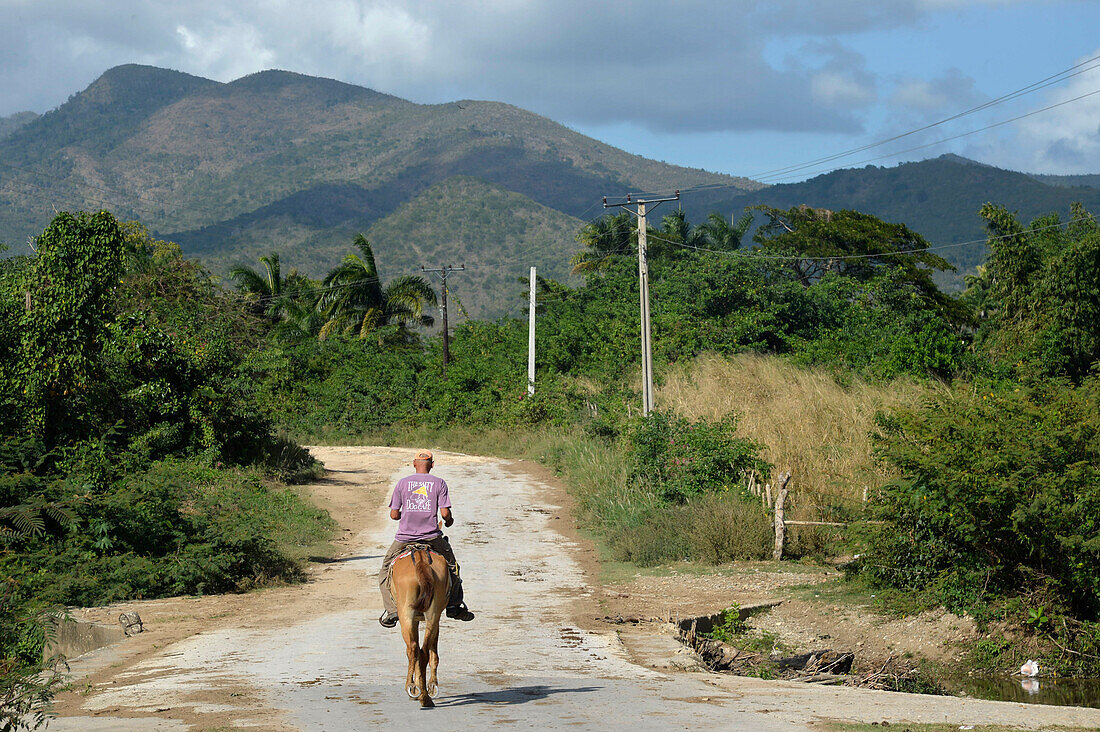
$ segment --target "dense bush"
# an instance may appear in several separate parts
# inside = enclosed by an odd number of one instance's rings
[[[744,255],[693,254],[657,260],[651,267],[651,300],[655,363],[660,364],[687,360],[705,351],[726,354],[750,351],[791,355],[800,363],[826,366],[837,371],[887,379],[903,374],[949,377],[975,366],[962,330],[900,270],[882,267],[859,278],[830,271],[804,285],[790,271],[767,259]],[[621,257],[590,276],[583,287],[573,290],[559,286],[549,290],[539,323],[539,366],[553,372],[606,376],[633,368],[638,361],[638,286],[636,265]]]
[[[256,324],[240,299],[221,291],[199,265],[182,259],[178,247],[152,240],[141,226],[119,224],[109,213],[59,214],[36,241],[36,256],[0,262],[0,576],[6,583],[0,594],[0,700],[22,689],[47,699],[52,689],[34,685],[44,638],[43,612],[50,604],[87,604],[171,594],[236,590],[300,575],[288,546],[316,542],[329,531],[328,517],[271,479],[309,476],[317,467],[308,452],[276,435],[253,401],[251,386],[237,374],[243,355],[255,345]]]
[[[736,437],[736,415],[731,414],[717,421],[701,420],[692,422],[664,411],[654,411],[647,417],[638,421],[628,433],[627,448],[631,469],[631,480],[649,480],[657,486],[662,497],[670,501],[680,501],[709,491],[739,492],[743,489],[748,471],[755,471],[765,477],[770,467],[757,456],[762,447],[748,439]]]
[[[883,486],[873,503],[876,515],[886,524],[873,533],[871,550],[864,562],[867,574],[882,585],[933,594],[948,607],[963,610],[988,595],[1036,594],[1083,619],[1096,619],[1100,605],[1100,497],[1100,379],[1093,377],[1076,387],[1049,381],[1031,387],[959,386],[917,408],[881,417],[876,450],[883,461],[906,477]]]
[[[20,579],[27,592],[41,602],[86,605],[125,599],[244,589],[277,578],[289,579],[298,576],[298,566],[281,551],[283,545],[311,543],[320,539],[328,522],[322,513],[288,490],[267,485],[256,472],[221,469],[171,460],[153,463],[147,470],[120,475],[106,483],[76,469],[64,477],[30,473],[8,463],[0,480],[5,500],[26,504],[38,498],[70,506],[72,519],[68,528],[48,520],[40,530],[10,542],[0,557],[0,571]]]
[[[247,364],[246,377],[258,389],[258,400],[279,426],[298,437],[317,439],[345,439],[393,425],[434,428],[447,426],[498,427],[564,423],[577,408],[563,382],[552,374],[540,375],[535,397],[527,396],[526,329],[518,320],[494,324],[474,321],[455,327],[451,342],[452,360],[443,379],[440,343],[395,345],[373,339],[330,338],[324,341],[309,340],[290,345],[274,345],[254,355]]]
[[[924,299],[895,272],[885,271],[870,279],[861,281],[829,274],[807,290],[808,311],[814,313],[815,330],[789,342],[796,363],[823,366],[842,374],[858,374],[888,380],[904,375],[934,376],[945,378],[976,369],[978,365],[966,339],[942,314],[929,307]]]

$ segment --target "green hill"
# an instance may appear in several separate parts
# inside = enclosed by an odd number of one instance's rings
[[[466,264],[466,271],[450,280],[451,288],[469,315],[486,318],[521,314],[524,303],[518,278],[527,276],[530,266],[537,266],[540,275],[566,281],[570,278],[568,260],[577,248],[574,238],[583,221],[472,177],[455,176],[435,184],[371,225],[350,215],[363,197],[361,189],[328,190],[319,196],[328,201],[343,200],[350,218],[339,220],[337,207],[319,213],[313,221],[300,220],[290,213],[265,216],[236,233],[226,226],[222,237],[209,237],[219,246],[196,251],[214,271],[225,271],[235,264],[257,265],[258,257],[271,251],[270,242],[283,242],[281,264],[286,272],[293,268],[318,278],[352,251],[351,242],[357,232],[364,232],[373,246],[380,271],[385,278],[443,264]]]
[[[1066,175],[1033,174],[1032,177],[1041,182],[1051,185],[1067,187],[1077,187],[1100,188],[1100,174]]]
[[[1018,212],[1024,221],[1053,211],[1068,218],[1071,202],[1079,201],[1092,211],[1100,212],[1100,189],[1047,184],[1030,175],[996,168],[953,155],[945,155],[938,158],[886,168],[873,166],[835,171],[800,183],[778,185],[752,192],[710,192],[684,205],[692,220],[699,220],[713,209],[728,215],[741,212],[744,207],[761,204],[783,208],[801,205],[834,210],[853,209],[872,214],[889,221],[904,223],[924,236],[933,246],[956,245],[938,252],[958,268],[958,272],[944,276],[940,285],[955,289],[962,286],[962,277],[984,261],[986,255],[985,232],[977,212],[984,203],[993,202]]]

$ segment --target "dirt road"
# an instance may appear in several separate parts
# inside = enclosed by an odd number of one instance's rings
[[[408,729],[480,728],[496,723],[525,727],[771,730],[807,729],[819,719],[1012,724],[1032,728],[1056,725],[1100,726],[1100,710],[1042,707],[831,688],[721,676],[672,668],[684,657],[661,627],[623,632],[597,622],[600,592],[591,574],[592,548],[572,534],[561,489],[507,461],[439,453],[436,472],[449,481],[457,522],[448,532],[462,566],[469,603],[478,616],[472,623],[445,621],[440,638],[440,696],[435,710],[420,710],[403,692],[405,657],[399,631],[382,629],[376,621],[381,605],[373,579],[394,529],[384,510],[393,481],[408,471],[409,450],[341,447],[315,449],[331,473],[311,491],[342,527],[344,552],[336,560],[314,566],[309,584],[234,596],[167,599],[83,611],[84,616],[109,622],[124,610],[137,609],[148,632],[73,661],[75,691],[60,698],[52,730],[174,730],[237,727],[277,730],[355,730],[383,724]]]

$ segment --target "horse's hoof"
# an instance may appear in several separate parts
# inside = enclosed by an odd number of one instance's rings
[[[434,704],[433,700],[429,697],[425,697],[420,700],[421,708],[434,708]]]
[[[418,699],[420,695],[420,689],[415,685],[410,685],[406,687],[406,691],[410,699]]]
[[[427,688],[428,697],[432,699],[436,698],[438,693],[438,689],[436,684],[430,684]]]

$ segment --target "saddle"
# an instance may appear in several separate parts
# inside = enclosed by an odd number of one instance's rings
[[[426,543],[413,543],[405,547],[401,552],[394,556],[387,568],[388,573],[387,580],[387,589],[393,597],[392,582],[392,577],[393,567],[397,560],[410,556],[417,551],[421,551],[425,553],[429,565],[433,563],[433,558],[442,559],[449,569],[451,577],[457,579],[459,575],[457,565],[447,564],[445,558],[436,550]]]
[[[389,567],[392,574],[392,566],[397,560],[411,555],[418,551],[422,551],[426,553],[428,563],[431,564],[433,555],[442,558],[436,550],[432,549],[430,545],[423,543],[414,543],[405,547],[399,554],[395,555],[391,561]]]

